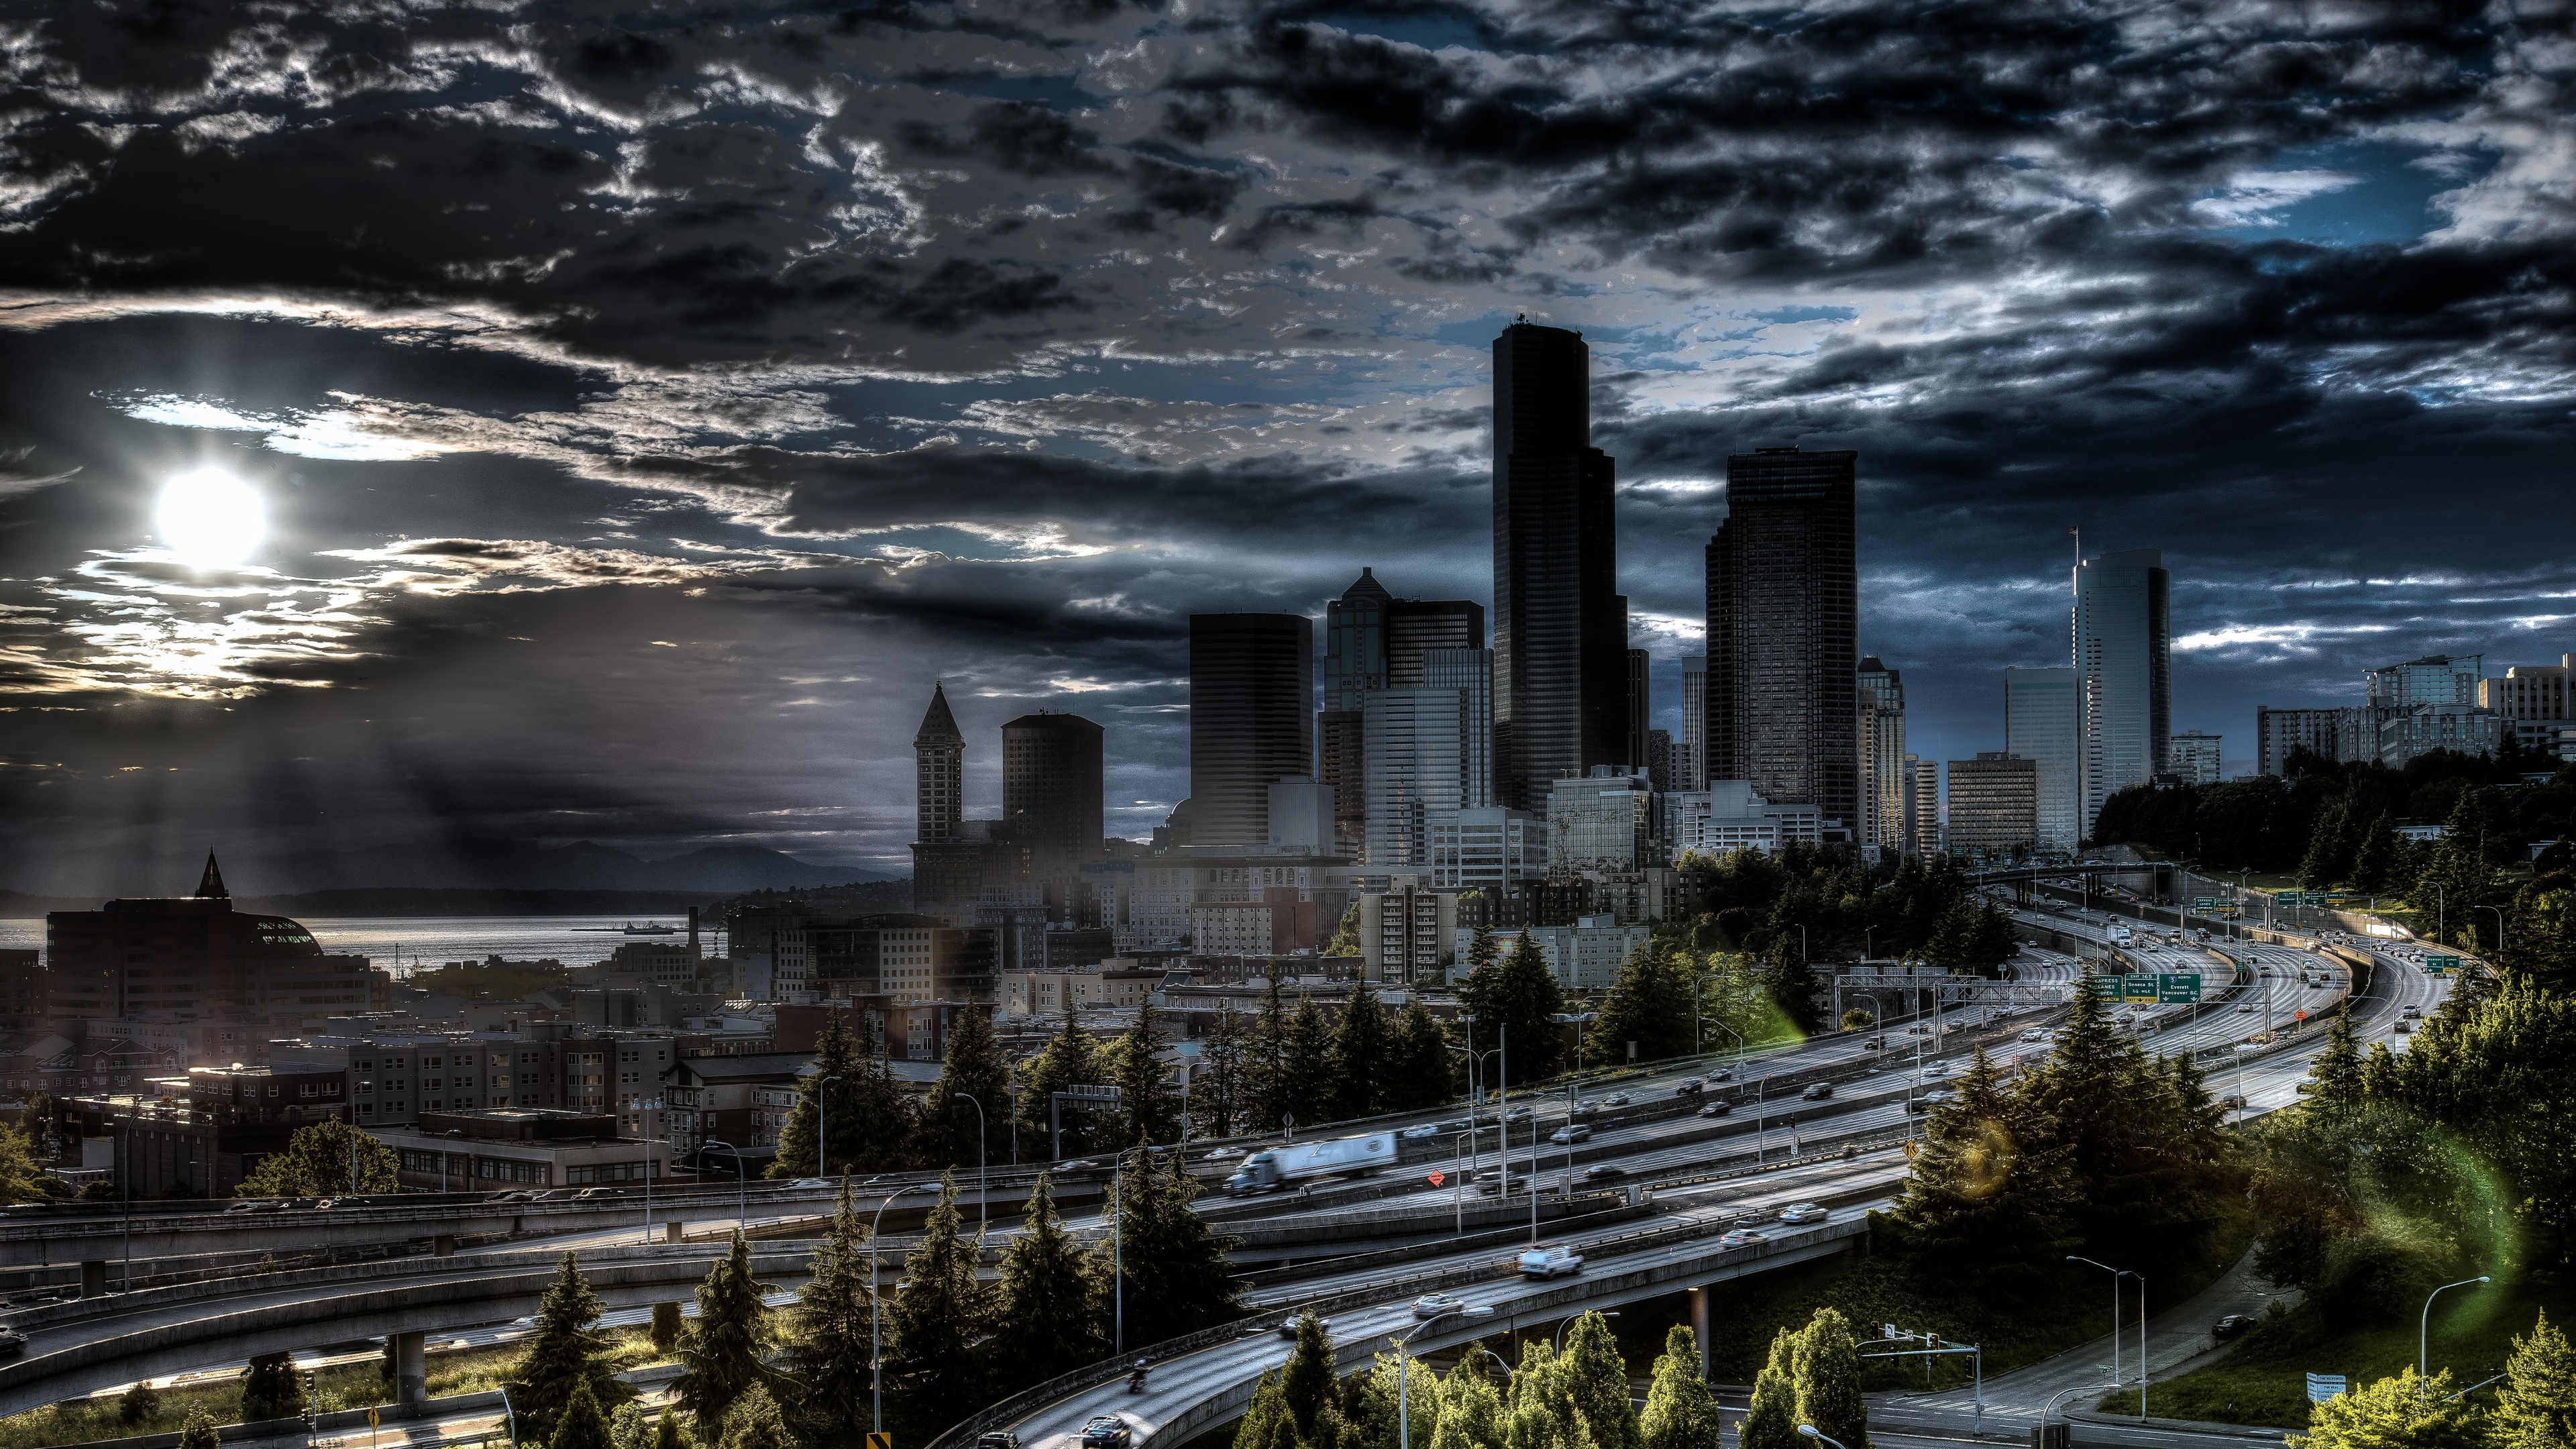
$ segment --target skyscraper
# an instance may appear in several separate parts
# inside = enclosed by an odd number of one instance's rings
[[[2073,667],[2078,675],[2077,766],[2080,829],[2089,839],[2103,802],[2122,789],[2145,784],[2166,771],[2170,725],[2170,577],[2157,550],[2141,548],[2079,562],[2073,572]]]
[[[1904,806],[1907,790],[1905,697],[1900,671],[1887,668],[1876,656],[1862,658],[1857,669],[1858,755],[1861,773],[1858,791],[1863,825],[1857,839],[1901,853],[1909,849],[1913,826]]]
[[[1461,746],[1464,767],[1461,808],[1481,809],[1492,806],[1495,800],[1494,721],[1494,651],[1479,647],[1429,650],[1423,654],[1423,687],[1438,690],[1454,690],[1460,695],[1464,737]]]
[[[1632,648],[1627,651],[1627,708],[1628,718],[1626,764],[1632,768],[1649,766],[1647,742],[1651,711],[1650,651]]]
[[[1504,805],[1539,809],[1558,775],[1583,773],[1596,764],[1623,765],[1627,754],[1626,619],[1616,585],[1614,463],[1589,443],[1589,349],[1573,331],[1521,323],[1506,328],[1493,345],[1494,650],[1497,747]]]
[[[2168,744],[2168,761],[2171,773],[2180,777],[2184,783],[2198,785],[2215,785],[2223,780],[2222,736],[2205,734],[2202,730],[2193,729],[2171,737]]]
[[[1465,786],[1468,777],[1466,704],[1463,690],[1420,688],[1371,691],[1364,706],[1369,811],[1366,823],[1367,861],[1372,869],[1429,871],[1429,829],[1434,815],[1450,815],[1467,803]]]
[[[1318,745],[1317,778],[1334,789],[1333,853],[1353,862],[1363,860],[1366,809],[1363,701],[1368,691],[1389,686],[1389,610],[1396,601],[1374,577],[1372,568],[1364,567],[1358,580],[1326,608],[1326,648],[1322,678],[1322,706],[1315,723]]]
[[[1991,860],[2009,859],[2032,845],[2035,816],[2035,762],[1999,752],[1979,752],[1973,759],[1949,761],[1949,846],[1952,851]]]
[[[1440,649],[1485,649],[1485,607],[1473,601],[1397,599],[1386,605],[1386,688],[1416,688],[1424,683],[1424,662],[1427,652]]]
[[[1257,851],[1266,849],[1268,788],[1284,776],[1311,776],[1313,770],[1314,668],[1311,621],[1302,615],[1231,613],[1192,615],[1190,620],[1191,754],[1191,825],[1194,844]]]
[[[2005,753],[2034,762],[2035,816],[2033,846],[2042,852],[2073,852],[2081,840],[2076,769],[2078,716],[2076,671],[2070,667],[2005,669]]]
[[[1728,458],[1728,516],[1707,547],[1708,780],[1742,779],[1768,800],[1811,802],[1823,813],[1828,838],[1854,839],[1860,826],[1859,763],[1852,730],[1856,683],[1856,452],[1805,452],[1789,447],[1764,449]]]
[[[1011,839],[1028,850],[1031,869],[1042,876],[1103,857],[1103,732],[1101,726],[1077,715],[1039,712],[1003,724],[1003,828]]]
[[[1674,789],[1678,791],[1700,791],[1708,788],[1706,730],[1707,700],[1707,659],[1703,656],[1690,656],[1681,659],[1681,732],[1674,742]]]
[[[938,843],[956,839],[962,815],[962,757],[966,743],[944,698],[944,685],[935,682],[933,696],[913,742],[916,755],[916,843]]]

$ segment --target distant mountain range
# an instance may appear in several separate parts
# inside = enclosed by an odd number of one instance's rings
[[[783,852],[747,845],[713,846],[655,861],[591,841],[548,847],[524,841],[488,839],[425,842],[277,856],[220,854],[227,887],[238,897],[381,889],[493,891],[636,891],[718,896],[763,889],[794,890],[900,879],[889,872],[810,864]],[[75,861],[54,860],[5,883],[21,889],[62,896],[179,895],[194,890],[202,856],[183,866],[161,863],[142,873],[130,858],[97,862],[94,873]]]

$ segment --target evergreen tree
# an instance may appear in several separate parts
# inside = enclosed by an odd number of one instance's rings
[[[1252,1027],[1249,1060],[1244,1082],[1246,1106],[1237,1130],[1264,1133],[1279,1130],[1283,1111],[1281,1058],[1287,1031],[1287,1014],[1279,972],[1273,970],[1267,975],[1261,1004]]]
[[[981,1161],[1010,1161],[1011,1104],[1008,1065],[993,1032],[988,1009],[972,1005],[958,1014],[949,1031],[942,1074],[924,1099],[916,1119],[914,1161],[926,1167],[969,1167]]]
[[[760,1285],[752,1279],[746,1236],[737,1228],[727,1258],[714,1267],[696,1292],[697,1314],[684,1333],[677,1353],[685,1371],[672,1383],[672,1398],[694,1417],[702,1432],[713,1438],[721,1433],[725,1414],[747,1392],[770,1375],[763,1360],[776,1338]]]
[[[236,1189],[236,1196],[251,1198],[346,1195],[351,1191],[353,1142],[359,1194],[398,1192],[399,1155],[368,1132],[355,1129],[336,1117],[297,1128],[283,1151],[264,1157]]]
[[[1176,1154],[1166,1154],[1158,1167],[1146,1151],[1127,1153],[1109,1213],[1118,1235],[1095,1246],[1104,1268],[1113,1255],[1123,1268],[1127,1342],[1150,1343],[1192,1332],[1236,1316],[1240,1287],[1224,1254],[1234,1240],[1215,1233],[1190,1204],[1201,1187]]]
[[[1776,1333],[1766,1365],[1756,1377],[1746,1416],[1738,1426],[1737,1449],[1807,1449],[1807,1442],[1795,1431],[1798,1424],[1797,1388],[1790,1366],[1796,1350],[1797,1335],[1784,1328]]]
[[[1345,1122],[1390,1109],[1383,1105],[1390,1085],[1387,1076],[1393,1034],[1383,1005],[1366,979],[1357,983],[1331,1034],[1327,1045],[1325,1078],[1330,1095],[1330,1119]]]
[[[177,1449],[219,1449],[220,1437],[217,1425],[212,1415],[200,1406],[191,1410],[180,1434]]]
[[[666,1409],[657,1419],[653,1449],[695,1449],[695,1441],[684,1425],[682,1415],[675,1409]]]
[[[1647,1401],[1639,1419],[1639,1449],[1720,1449],[1721,1421],[1718,1407],[1701,1373],[1697,1343],[1691,1328],[1677,1324],[1668,1331],[1664,1353],[1655,1361]]]
[[[891,1300],[886,1316],[892,1340],[882,1365],[889,1397],[898,1401],[911,1428],[936,1432],[975,1407],[984,1381],[977,1346],[988,1324],[986,1296],[977,1276],[978,1252],[961,1235],[954,1182],[943,1176],[940,1198],[927,1217],[921,1240],[904,1262],[905,1279]]]
[[[833,1218],[812,1258],[810,1276],[789,1313],[782,1364],[787,1380],[772,1391],[788,1397],[789,1407],[803,1438],[815,1443],[860,1444],[871,1423],[870,1376],[876,1326],[868,1227],[857,1216],[846,1179]]]
[[[1441,1393],[1438,1377],[1420,1359],[1396,1352],[1380,1352],[1370,1369],[1354,1377],[1344,1405],[1345,1420],[1356,1433],[1359,1449],[1400,1449],[1406,1438],[1400,1425],[1409,1425],[1410,1442],[1428,1449],[1436,1434]]]
[[[1431,1442],[1431,1449],[1503,1449],[1504,1408],[1491,1383],[1479,1369],[1463,1361],[1443,1385],[1438,1421]]]
[[[1310,1311],[1300,1317],[1293,1348],[1281,1370],[1278,1385],[1281,1402],[1299,1441],[1311,1443],[1317,1419],[1336,1391],[1338,1377],[1335,1366],[1334,1346],[1322,1320]]]
[[[139,1379],[118,1399],[118,1416],[121,1423],[130,1427],[146,1425],[157,1416],[159,1409],[159,1395],[151,1387],[148,1379]]]
[[[1091,1037],[1080,1029],[1073,1007],[1067,1006],[1060,1029],[1020,1073],[1021,1092],[1019,1117],[1036,1136],[1035,1156],[1051,1156],[1056,1151],[1050,1132],[1051,1121],[1061,1121],[1064,1153],[1077,1154],[1092,1150],[1092,1111],[1067,1102],[1057,1118],[1053,1094],[1077,1085],[1101,1085],[1097,1050]]]
[[[854,1038],[842,1023],[843,1012],[831,1012],[818,1039],[815,1070],[801,1079],[786,1121],[781,1127],[776,1157],[767,1173],[772,1178],[799,1178],[843,1172],[875,1173],[907,1167],[907,1149],[913,1139],[911,1103],[870,1043]],[[830,1135],[825,1156],[817,1159],[817,1122]]]
[[[779,1405],[764,1385],[753,1384],[726,1415],[721,1449],[796,1449],[798,1441],[789,1428]],[[844,1440],[828,1440],[820,1442],[833,1443],[853,1442]]]
[[[631,1401],[619,1407],[609,1419],[610,1440],[613,1449],[651,1449],[652,1428],[640,1403]]]
[[[1470,973],[1478,969],[1493,965],[1498,961],[1500,952],[1496,939],[1489,925],[1480,922],[1473,928],[1467,953],[1466,964]]]
[[[2490,1418],[2489,1441],[2493,1449],[2563,1449],[2576,1443],[2576,1357],[2564,1332],[2549,1323],[2543,1311],[2529,1336],[2516,1338],[2495,1409]]]
[[[603,1305],[578,1270],[573,1252],[562,1257],[557,1276],[543,1295],[533,1331],[508,1387],[514,1408],[529,1436],[550,1442],[559,1419],[572,1400],[576,1388],[586,1387],[595,1406],[624,1404],[636,1391],[617,1377],[608,1357],[614,1346],[613,1338],[595,1327]]]
[[[1693,962],[1675,952],[1667,939],[1655,938],[1644,943],[1624,961],[1589,1034],[1600,1052],[1615,1059],[1632,1056],[1637,1061],[1657,1061],[1694,1052]]]
[[[1341,917],[1333,934],[1318,950],[1319,955],[1329,957],[1357,957],[1363,954],[1359,938],[1361,911],[1360,903],[1355,898]]]
[[[2318,1083],[2311,1100],[2315,1108],[2338,1118],[2348,1118],[2360,1101],[2362,1086],[2362,1062],[2348,1000],[2331,1017],[2327,1045],[2313,1059],[2311,1071]]]
[[[1783,932],[1774,938],[1760,968],[1759,980],[1779,1020],[1796,1033],[1811,1034],[1820,1027],[1823,1010],[1815,1000],[1824,987],[1820,977],[1802,954],[1801,943],[1794,932]]]
[[[1266,1371],[1259,1380],[1232,1442],[1232,1449],[1297,1449],[1302,1442],[1293,1417],[1289,1411],[1278,1377]]]
[[[2452,1376],[2447,1369],[2423,1380],[2410,1365],[2397,1375],[2339,1394],[2311,1408],[2309,1432],[2285,1436],[2288,1449],[2476,1449],[2482,1440],[2471,1410],[2465,1403],[2452,1400]]]
[[[675,1350],[683,1333],[684,1316],[680,1303],[664,1302],[652,1305],[649,1332],[650,1340],[657,1352],[668,1354]]]
[[[1396,1022],[1382,1075],[1381,1112],[1414,1111],[1436,1106],[1453,1099],[1457,1077],[1446,1028],[1429,1010],[1418,991]]]
[[[1799,1423],[1816,1427],[1822,1434],[1850,1446],[1867,1444],[1867,1410],[1859,1385],[1860,1362],[1850,1324],[1836,1308],[1818,1308],[1800,1336],[1791,1364]]]
[[[1574,1405],[1561,1364],[1549,1340],[1534,1338],[1523,1343],[1521,1362],[1511,1375],[1511,1395],[1504,1426],[1505,1449],[1553,1449],[1572,1437],[1575,1428]]]
[[[1598,1449],[1638,1449],[1639,1428],[1628,1371],[1605,1318],[1596,1310],[1582,1314],[1568,1333],[1564,1355],[1559,1362],[1566,1394],[1574,1412],[1580,1415]]]
[[[2298,871],[2302,884],[2310,889],[2324,888],[2342,881],[2350,874],[2357,843],[2346,800],[2338,798],[2326,806],[2311,829],[2308,848]]]
[[[1265,1108],[1270,1123],[1275,1127],[1293,1115],[1297,1123],[1312,1130],[1331,1119],[1332,1085],[1328,1072],[1329,1031],[1312,999],[1301,995],[1294,1010],[1287,1013],[1279,1031],[1275,1052],[1270,1061]]]
[[[1899,1250],[1925,1280],[1958,1291],[1970,1287],[2001,1299],[2020,1299],[2047,1289],[2073,1238],[2063,1212],[2071,1189],[2063,1152],[2033,1141],[2026,1114],[2000,1081],[1998,1071],[1980,1046],[1958,1084],[1956,1099],[1929,1113],[1923,1148],[1913,1161],[1889,1216]]]
[[[1064,1228],[1054,1206],[1048,1178],[1042,1173],[1024,1210],[1025,1228],[1011,1239],[1001,1261],[992,1337],[986,1346],[995,1380],[1003,1384],[1035,1384],[1106,1356],[1110,1346],[1105,1330],[1107,1281],[1099,1260],[1079,1245]]]
[[[1192,1077],[1190,1107],[1195,1136],[1225,1137],[1246,1129],[1249,1124],[1254,1043],[1251,1021],[1229,1004],[1222,1004],[1201,1040],[1199,1064]]]
[[[1562,989],[1526,932],[1499,962],[1473,971],[1458,992],[1461,1000],[1476,1017],[1479,1048],[1505,1047],[1509,1081],[1515,1084],[1542,1080],[1555,1074],[1565,1054],[1564,1032],[1555,1018],[1565,1012]]]
[[[609,1423],[587,1382],[576,1381],[547,1441],[548,1449],[614,1449]]]
[[[2396,834],[2391,813],[2382,809],[2360,838],[2355,851],[2350,879],[2353,889],[2372,894],[2384,893],[2395,884],[2403,867],[2403,843]]]
[[[1179,1138],[1180,1099],[1167,1067],[1157,1056],[1166,1046],[1156,1023],[1156,1011],[1149,1000],[1139,1006],[1137,1018],[1106,1051],[1106,1077],[1121,1093],[1117,1128],[1121,1142],[1174,1142]]]

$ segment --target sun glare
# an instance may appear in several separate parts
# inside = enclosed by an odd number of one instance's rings
[[[258,545],[264,533],[264,508],[260,494],[247,483],[218,469],[206,468],[174,476],[166,482],[156,509],[156,528],[166,549],[180,561],[196,568],[223,568],[241,564]]]

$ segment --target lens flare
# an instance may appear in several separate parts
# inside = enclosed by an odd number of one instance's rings
[[[165,548],[175,559],[196,569],[221,569],[241,564],[261,542],[265,529],[263,500],[257,490],[241,480],[216,468],[203,468],[171,477],[165,484],[156,508],[156,529]]]

